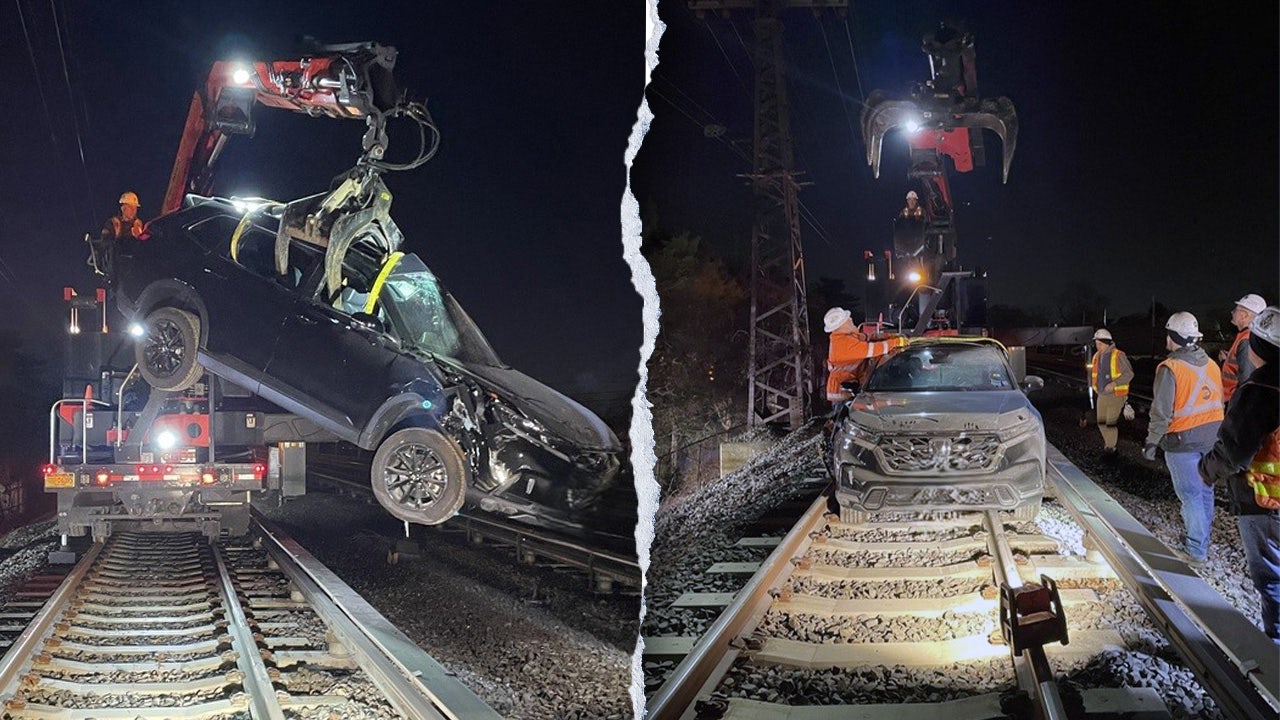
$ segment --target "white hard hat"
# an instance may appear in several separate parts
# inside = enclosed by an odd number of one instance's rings
[[[1104,340],[1109,342],[1113,341],[1112,335],[1106,328],[1096,330],[1093,336],[1093,340]]]
[[[1183,311],[1172,314],[1165,326],[1166,330],[1171,330],[1185,338],[1192,339],[1204,337],[1198,327],[1198,322],[1194,315],[1188,312]]]
[[[839,307],[834,307],[827,311],[824,317],[824,331],[830,333],[837,329],[847,321],[851,319],[851,314],[849,311]]]
[[[914,190],[907,192],[906,198],[909,199],[918,199],[918,195]]]
[[[131,205],[135,207],[140,207],[140,203],[137,195],[131,191],[126,191],[119,198],[118,204],[123,205]]]
[[[1265,301],[1260,295],[1250,293],[1246,295],[1234,303],[1254,313],[1260,313],[1267,307]]]
[[[1251,334],[1273,345],[1280,346],[1280,308],[1271,306],[1266,307],[1255,316],[1249,327]]]

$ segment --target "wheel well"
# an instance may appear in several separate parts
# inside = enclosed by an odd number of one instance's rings
[[[425,413],[410,413],[393,424],[383,435],[379,440],[379,444],[392,434],[402,429],[410,427],[420,427],[439,431],[448,436],[440,427],[438,422],[429,415]]]
[[[171,307],[192,313],[198,318],[200,335],[199,343],[202,348],[206,343],[208,331],[208,318],[204,303],[191,287],[174,281],[160,281],[148,288],[142,295],[137,305],[137,318],[141,320],[159,307]]]

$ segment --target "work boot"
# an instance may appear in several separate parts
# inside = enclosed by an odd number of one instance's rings
[[[1198,559],[1192,556],[1182,548],[1177,548],[1173,550],[1175,556],[1194,569],[1202,568],[1207,563],[1207,557]]]

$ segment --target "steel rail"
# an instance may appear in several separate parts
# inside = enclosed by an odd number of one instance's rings
[[[1149,530],[1078,469],[1058,450],[1050,445],[1048,456],[1049,469],[1065,507],[1097,542],[1098,549],[1226,715],[1241,720],[1275,717],[1280,709],[1280,654],[1269,638],[1166,547]]]
[[[438,528],[444,531],[462,526],[465,530],[497,541],[516,545],[518,550],[530,550],[546,558],[585,571],[593,576],[602,576],[634,588],[640,588],[642,581],[638,560],[580,543],[522,524],[507,522],[497,517],[482,517],[466,512],[459,512],[455,520]],[[367,484],[354,482],[333,474],[312,469],[309,474],[353,489],[372,498],[372,491]]]
[[[1076,385],[1088,387],[1088,382],[1083,378],[1061,370],[1052,368],[1028,359],[1027,364],[1028,370],[1034,369],[1037,374],[1044,374],[1051,375]],[[1129,392],[1128,397],[1144,401],[1148,405],[1153,402],[1153,398],[1145,393],[1136,392],[1131,389]]]
[[[459,513],[458,524],[485,537],[504,542],[515,544],[517,552],[529,551],[555,561],[637,588],[641,586],[641,571],[637,560],[574,542],[522,526],[506,523],[498,519],[485,518],[467,513]]]
[[[26,628],[0,659],[0,697],[11,697],[21,678],[19,674],[36,655],[39,645],[51,635],[62,612],[73,598],[77,588],[104,548],[104,543],[98,542],[93,544],[84,556],[64,578]]]
[[[267,552],[298,589],[317,614],[357,657],[361,666],[375,684],[401,712],[414,719],[477,720],[503,720],[500,716],[454,676],[379,613],[343,581],[272,523],[255,512],[253,519]]]
[[[782,540],[744,587],[736,594],[732,602],[720,615],[646,704],[648,720],[671,720],[694,717],[696,699],[712,691],[737,657],[739,650],[732,644],[748,629],[755,626],[767,611],[772,601],[771,592],[781,588],[794,568],[791,560],[803,553],[811,541],[813,532],[820,527],[827,512],[827,497],[820,496]]]
[[[1017,683],[1037,702],[1041,720],[1066,720],[1068,716],[1051,668],[1044,661],[1043,651],[1038,655],[1029,649],[1020,654],[1013,653],[1011,647],[1011,655]],[[998,588],[1002,583],[1016,589],[1023,585],[1016,561],[1003,529],[1003,523],[997,510],[984,511],[983,518],[993,559],[993,572]]]
[[[212,553],[219,572],[218,590],[229,616],[228,631],[233,636],[234,646],[238,649],[237,664],[244,676],[243,681],[254,720],[285,720],[284,711],[279,702],[269,674],[239,598],[229,570],[220,552],[215,549]]]

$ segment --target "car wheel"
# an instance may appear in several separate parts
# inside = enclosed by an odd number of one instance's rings
[[[455,443],[439,431],[411,426],[393,433],[380,445],[373,458],[371,469],[371,481],[374,494],[381,505],[396,518],[419,524],[433,525],[442,523],[454,516],[462,505],[466,495],[466,469],[462,453]]]
[[[181,390],[190,387],[199,379],[203,371],[197,359],[199,336],[199,320],[190,312],[170,307],[162,307],[151,312],[146,319],[147,335],[135,344],[135,357],[140,374],[154,388],[165,391]]]

